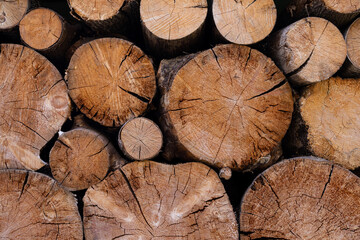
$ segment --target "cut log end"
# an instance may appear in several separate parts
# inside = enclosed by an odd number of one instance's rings
[[[358,0],[343,0],[339,1],[329,0],[322,0],[327,8],[335,12],[341,13],[344,14],[348,14],[355,13],[360,11],[360,1]]]
[[[237,170],[245,170],[256,164],[257,160],[269,154],[280,142],[290,124],[293,107],[293,102],[291,89],[284,76],[271,60],[256,50],[247,47],[228,44],[219,46],[201,53],[190,60],[173,76],[173,81],[169,79],[171,88],[164,95],[161,100],[161,106],[162,110],[161,121],[164,130],[173,140],[172,144],[179,144],[178,149],[182,149],[195,159],[219,168],[227,167]],[[187,158],[184,154],[178,157]],[[160,71],[167,68],[160,67]]]
[[[253,239],[335,239],[340,237],[346,239],[358,239],[360,235],[359,229],[360,215],[360,209],[357,204],[360,200],[360,179],[349,171],[324,160],[308,157],[285,160],[273,166],[258,176],[246,192],[241,203],[240,214],[240,239],[248,240]]]
[[[343,68],[342,76],[347,77],[359,77],[360,75],[360,54],[358,50],[360,47],[360,18],[358,18],[350,25],[345,34],[345,38],[347,49],[347,61],[344,67]]]
[[[19,27],[20,35],[23,41],[29,46],[35,49],[40,50],[44,50],[49,48],[56,44],[59,40],[63,31],[63,22],[60,16],[55,12],[49,9],[40,8],[30,11],[21,21]]]
[[[221,179],[228,180],[232,177],[232,170],[230,168],[226,167],[224,168],[222,168],[219,173],[219,176]]]
[[[89,118],[105,126],[112,127],[119,127],[128,120],[142,114],[146,111],[154,96],[156,89],[155,72],[151,61],[140,49],[130,42],[121,39],[113,38],[102,38],[86,43],[77,49],[71,59],[66,75],[70,96],[80,110]]]
[[[14,27],[17,26],[28,10],[30,6],[30,0],[19,0],[15,1],[4,1],[0,3],[0,29],[9,29]]]
[[[173,166],[147,161],[138,161],[126,165],[120,170],[116,171],[110,175],[102,182],[88,189],[84,197],[84,226],[86,239],[109,239],[129,235],[137,239],[148,239],[152,238],[171,239],[238,239],[238,228],[233,210],[224,188],[215,172],[205,165],[198,163],[190,163]]]
[[[221,36],[230,42],[240,44],[252,44],[260,41],[270,34],[275,25],[277,14],[276,6],[273,0],[254,1],[252,0],[241,1],[227,0],[214,0],[212,9],[214,21],[217,29]]]
[[[109,140],[96,132],[83,128],[78,128],[61,134],[50,153],[50,166],[52,174],[56,180],[62,184],[66,188],[72,191],[76,191],[85,189],[101,181],[106,175],[109,169],[111,162],[110,163],[111,152],[109,148]]]
[[[148,119],[144,118],[136,118],[129,121],[121,128],[119,132],[118,139],[119,145],[125,155],[135,160],[145,160],[150,159],[154,157],[159,153],[162,146],[163,140],[162,132],[158,126],[152,121]]]
[[[270,54],[278,65],[284,72],[289,79],[296,85],[304,85],[328,79],[338,71],[344,62],[346,57],[346,43],[340,31],[330,22],[324,19],[316,17],[309,17],[300,20],[294,23],[274,34],[271,41],[270,48]]]
[[[0,170],[0,192],[1,196],[0,205],[1,211],[0,216],[0,238],[5,239],[74,239],[83,240],[82,222],[78,210],[76,201],[73,195],[62,188],[52,179],[40,173],[17,170]]]

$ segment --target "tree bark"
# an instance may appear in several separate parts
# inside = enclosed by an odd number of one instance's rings
[[[146,111],[154,96],[156,91],[156,83],[154,69],[151,60],[135,45],[125,40],[114,38],[101,38],[84,44],[76,50],[71,59],[65,78],[68,82],[69,92],[70,96],[79,109],[83,113],[89,118],[107,127],[118,127],[125,123],[129,119],[140,116]]]
[[[147,47],[150,49],[153,54],[159,57],[171,57],[193,51],[202,41],[205,28],[205,22],[207,14],[207,0],[182,0],[172,1],[150,0],[142,0],[140,6],[140,14],[143,33]]]
[[[175,165],[169,165],[148,161],[138,161],[129,164],[111,174],[102,182],[87,190],[84,199],[84,226],[86,239],[108,239],[126,237],[139,239],[238,239],[238,228],[233,210],[224,188],[215,172],[205,165],[198,163],[190,163]]]
[[[287,8],[287,11],[290,16],[296,19],[298,19],[310,16],[314,16],[321,17],[327,19],[337,26],[342,27],[350,23],[359,15],[360,7],[360,1],[344,0],[339,1],[329,0],[292,0],[292,1]]]
[[[359,239],[360,235],[359,223],[360,219],[360,209],[357,204],[360,200],[360,179],[349,171],[328,161],[311,157],[302,157],[283,161],[271,167],[258,176],[247,190],[242,200],[240,211],[240,240],[260,239]]]
[[[360,46],[359,41],[360,43],[360,18],[357,18],[349,27],[344,34],[347,48],[347,58],[345,62],[343,68],[342,66],[341,76],[346,77],[360,77],[360,54],[358,50]]]
[[[0,107],[0,168],[23,168],[36,170],[47,164],[41,160],[39,156],[42,148],[60,129],[66,120],[70,117],[71,103],[67,91],[66,85],[57,69],[44,57],[33,50],[19,45],[9,44],[1,44],[0,65],[0,102],[2,103]]]
[[[269,42],[269,53],[276,63],[283,71],[288,78],[294,85],[301,86],[321,81],[327,79],[336,73],[340,68],[344,62],[346,57],[346,44],[340,31],[330,22],[324,19],[315,17],[309,17],[300,20],[273,34]]]
[[[238,44],[254,44],[264,39],[274,28],[277,16],[277,11],[273,0],[265,0],[259,1],[247,0],[243,1],[225,0],[213,0],[212,8],[212,12],[217,34],[218,35],[230,42]]]
[[[360,167],[359,135],[360,123],[358,119],[360,112],[359,101],[356,95],[357,90],[360,86],[360,84],[357,79],[352,79],[330,78],[330,79],[307,87],[301,95],[297,102],[296,114],[294,116],[294,120],[291,126],[284,142],[288,152],[292,152],[294,155],[305,154],[310,154],[330,160],[347,168],[353,170]]]
[[[103,0],[90,0],[86,1],[78,0],[68,0],[68,3],[71,10],[71,14],[76,18],[80,20],[81,19],[90,27],[97,32],[102,34],[115,33],[126,33],[131,34],[135,32],[140,28],[139,23],[139,0],[117,0],[113,1]]]
[[[243,170],[251,169],[265,158],[271,160],[269,156],[274,148],[278,146],[290,123],[293,107],[293,102],[291,89],[284,76],[271,60],[256,50],[244,46],[230,45],[221,45],[198,54],[172,60],[165,60],[161,62],[158,74],[159,86],[162,96],[160,102],[160,120],[167,144],[164,149],[164,157],[168,159],[179,158],[200,161],[218,168],[228,167],[234,170]]]
[[[75,35],[75,27],[67,23],[60,15],[53,11],[49,9],[43,8],[38,8],[31,11],[21,20],[19,27],[20,35],[24,43],[28,46],[43,53],[43,54],[53,58],[60,59],[58,58],[64,57],[64,54],[71,44],[71,42]]]
[[[64,189],[52,179],[45,175],[39,173],[20,170],[0,170],[0,191],[1,195],[0,204],[1,208],[0,215],[0,239],[7,239],[76,239],[83,240],[82,222],[78,210],[77,203],[73,195]]]
[[[134,160],[148,160],[153,158],[158,155],[161,149],[163,141],[163,136],[161,131],[157,124],[149,119],[141,117],[130,120],[122,126],[119,132],[118,136],[118,140],[119,146],[122,151],[124,155]]]

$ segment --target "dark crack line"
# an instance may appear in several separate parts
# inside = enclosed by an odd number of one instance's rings
[[[137,98],[141,101],[147,103],[151,102],[150,101],[150,99],[146,97],[141,96],[135,93],[125,89],[118,85],[119,88],[125,92]]]
[[[134,45],[135,44],[131,44],[127,51],[127,52],[121,62],[119,66],[119,70],[120,69],[122,65],[127,58],[128,57],[131,55]],[[142,58],[140,57],[137,61]]]
[[[334,167],[334,165],[332,165],[329,175],[327,182],[326,182],[320,198],[320,200],[323,196],[325,192],[327,187],[330,182]]]
[[[18,200],[19,201],[24,191],[26,185],[28,181],[29,172],[26,172],[26,174],[23,184],[20,194]]]
[[[218,65],[221,70],[222,70],[222,68],[218,60],[218,57],[213,49],[214,48],[210,48],[210,50],[211,50]]]
[[[251,100],[255,98],[260,97],[273,91],[281,87],[288,82],[285,80],[284,80],[282,81],[270,89],[262,93],[252,97],[249,99],[247,99],[247,101]]]

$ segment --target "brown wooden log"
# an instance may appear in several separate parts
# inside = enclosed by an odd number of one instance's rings
[[[187,163],[174,166],[148,161],[138,161],[129,164],[111,174],[102,182],[87,190],[84,199],[84,227],[86,239],[109,239],[126,237],[136,239],[238,239],[238,228],[233,210],[224,188],[215,172],[205,165],[198,163]]]
[[[360,85],[358,79],[343,79],[336,77],[307,87],[301,95],[297,102],[296,112],[293,123],[291,125],[285,141],[284,141],[288,154],[295,155],[309,154],[330,160],[347,168],[352,170],[360,167],[360,153],[359,146],[360,136],[359,132],[360,126],[360,122],[358,117],[360,113],[359,101],[356,95]]]
[[[191,159],[202,162],[218,168],[228,167],[234,170],[245,170],[250,169],[266,158],[270,160],[269,156],[274,148],[278,146],[290,123],[293,107],[293,102],[291,89],[284,76],[271,60],[256,50],[244,46],[230,45],[221,45],[201,53],[190,55],[183,58],[162,61],[158,73],[159,85],[162,95],[160,106],[160,122],[167,140],[164,150],[164,157],[168,159],[179,158],[187,160]]]
[[[147,46],[155,56],[168,57],[174,56],[191,51],[202,41],[205,28],[205,21],[207,14],[207,0],[181,0],[173,1],[151,0],[142,0],[140,6],[140,16],[142,25],[143,33]]]
[[[293,84],[298,85],[304,85],[309,84],[327,79],[337,72],[344,62],[346,57],[346,43],[340,31],[330,22],[324,19],[315,17],[309,17],[300,20],[277,32],[271,37],[269,47],[269,53],[279,67]]]
[[[347,49],[347,58],[342,68],[341,75],[343,77],[360,77],[360,55],[359,50],[358,50],[360,46],[359,41],[360,43],[360,18],[357,18],[348,28],[345,32],[345,38]]]
[[[277,11],[273,0],[265,0],[259,1],[247,0],[243,1],[231,0],[213,0],[212,9],[212,14],[218,35],[230,42],[238,44],[251,44],[259,42],[269,35],[274,28],[277,16]]]
[[[112,33],[116,32],[121,33],[128,33],[133,30],[139,28],[136,22],[139,22],[139,0],[115,0],[111,1],[105,0],[90,0],[86,1],[80,0],[67,0],[69,6],[71,10],[71,14],[76,18],[81,19],[89,26],[94,30],[102,34],[107,33]]]
[[[13,28],[19,24],[21,20],[27,12],[31,5],[31,1],[29,0],[19,0],[15,1],[2,1],[0,4],[0,30],[4,30]]]
[[[0,192],[1,196],[0,201],[0,239],[76,239],[83,240],[82,222],[78,210],[77,203],[73,195],[64,189],[52,179],[45,175],[39,173],[20,170],[0,170]]]
[[[360,179],[349,171],[325,160],[308,157],[302,157],[294,159],[286,160],[271,167],[257,177],[246,192],[242,200],[240,211],[240,240],[262,239],[360,239],[360,233],[359,223],[360,219]]]
[[[310,16],[316,16],[321,17],[327,19],[337,26],[341,27],[350,23],[359,15],[360,9],[360,1],[356,0],[355,1],[351,0],[296,0],[292,0],[287,9],[288,14],[293,18],[298,19]]]
[[[71,42],[76,33],[72,31],[76,29],[69,24],[58,14],[52,10],[45,8],[38,8],[27,13],[21,21],[19,25],[19,29],[21,38],[26,45],[37,50],[38,50],[44,54],[59,58],[59,55],[62,56],[65,54],[67,48],[70,46]]]
[[[67,189],[71,191],[76,191],[85,189],[103,180],[111,167],[120,167],[125,164],[125,160],[121,159],[114,147],[106,137],[94,130],[83,128],[76,128],[60,135],[50,153],[50,159],[49,163],[53,177]]]
[[[20,45],[8,44],[1,44],[0,67],[0,168],[23,168],[36,170],[47,164],[41,160],[39,156],[42,148],[60,129],[63,124],[70,115],[71,104],[68,95],[66,85],[57,69],[44,57],[33,50]]]
[[[158,155],[161,149],[163,142],[163,136],[161,131],[157,124],[149,119],[142,117],[136,118],[130,120],[122,126],[119,132],[118,136],[118,140],[119,146],[122,151],[124,155],[134,160],[148,160],[153,158]]]
[[[89,118],[105,126],[112,127],[118,127],[125,123],[129,119],[142,115],[147,109],[155,94],[156,88],[156,83],[154,69],[151,61],[137,46],[125,40],[114,38],[101,38],[84,44],[76,50],[70,62],[65,78],[68,82],[69,92],[70,96],[79,109],[83,113]]]

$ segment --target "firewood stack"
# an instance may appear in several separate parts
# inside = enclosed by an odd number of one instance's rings
[[[20,0],[0,1],[0,239],[301,239],[360,239],[360,60],[360,0],[208,0],[89,0]]]

